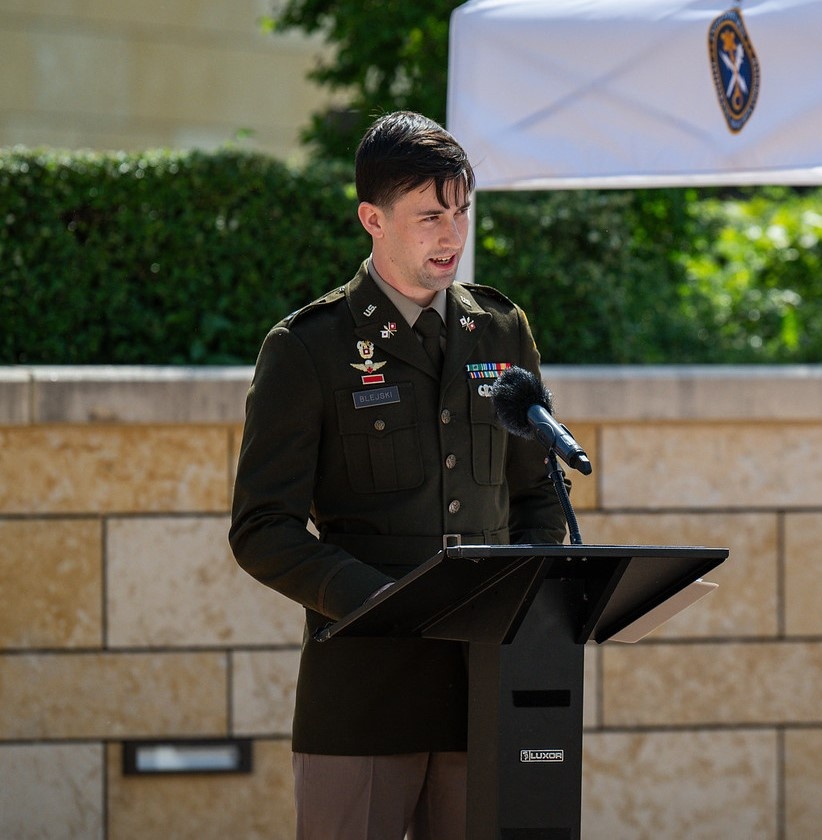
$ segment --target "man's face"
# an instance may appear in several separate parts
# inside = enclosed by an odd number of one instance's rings
[[[366,204],[360,205],[360,219],[373,238],[373,258],[376,269],[383,278],[402,293],[424,306],[428,304],[436,291],[447,288],[453,283],[468,233],[470,200],[463,183],[458,180],[446,185],[445,196],[448,205],[444,208],[437,199],[435,186],[432,180],[427,186],[404,193],[390,208],[384,209]]]

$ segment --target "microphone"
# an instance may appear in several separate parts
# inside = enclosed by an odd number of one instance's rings
[[[568,429],[552,416],[552,395],[537,376],[522,368],[513,366],[504,371],[496,380],[492,388],[491,396],[500,421],[507,431],[517,436],[529,439],[535,439],[549,451],[553,451],[570,467],[588,476],[592,471],[592,466],[583,448],[576,442]]]

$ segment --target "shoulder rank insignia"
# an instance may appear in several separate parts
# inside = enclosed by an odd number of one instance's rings
[[[292,312],[284,319],[284,323],[290,326],[297,319],[316,310],[325,305],[345,299],[345,288],[341,286],[306,305]]]
[[[758,97],[760,82],[760,67],[739,9],[733,8],[715,19],[709,28],[708,45],[713,77],[720,105],[731,133],[737,133],[742,129],[752,114]]]

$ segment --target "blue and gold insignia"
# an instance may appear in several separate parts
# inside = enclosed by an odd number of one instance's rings
[[[760,84],[760,66],[739,9],[734,8],[715,18],[709,30],[708,45],[713,77],[721,107],[730,130],[736,134],[742,129],[752,114],[757,100]]]

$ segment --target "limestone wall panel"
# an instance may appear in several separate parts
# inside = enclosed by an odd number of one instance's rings
[[[0,612],[0,648],[57,648],[100,647],[102,643],[102,578],[103,574],[101,524],[98,520],[35,519],[15,520],[0,520],[0,591],[7,594]]]
[[[79,743],[38,745],[28,744],[7,744],[0,747],[0,837],[17,840],[28,838],[100,838],[104,836],[104,802],[103,745]]]
[[[607,460],[608,468],[602,476],[602,504],[605,509],[622,508],[664,509],[672,507],[693,509],[726,508],[798,507],[818,505],[822,492],[822,428],[817,425],[793,424],[775,425],[764,423],[745,426],[730,424],[629,424],[609,426],[602,429],[601,457]]]
[[[776,734],[768,731],[743,730],[715,732],[692,732],[605,733],[585,736],[583,774],[582,837],[586,840],[685,838],[689,840],[714,840],[720,838],[773,838],[778,836],[776,818],[777,797],[776,776],[778,759]]]
[[[226,477],[227,437],[220,428],[184,427],[55,426],[0,428],[0,510],[9,513],[60,513],[168,511],[225,511],[228,507],[228,483]]]
[[[822,728],[792,730],[785,733],[786,838],[811,838],[817,835],[822,824],[822,759]]]
[[[822,636],[822,513],[818,512],[787,514],[785,524],[786,564],[786,632],[790,635]]]
[[[233,733],[242,736],[273,736],[290,737],[294,707],[299,655],[299,650],[277,650],[273,651],[237,651],[232,656],[233,704]]]
[[[12,368],[9,373],[0,377],[0,425],[15,425],[30,422],[29,388],[28,384],[29,380],[27,373]],[[0,54],[2,54],[2,33],[0,33]],[[4,74],[0,74],[1,80]]]
[[[817,723],[821,720],[818,688],[822,683],[822,648],[812,643],[728,643],[721,644],[684,644],[670,645],[639,643],[633,646],[610,643],[603,651],[604,722],[606,726],[718,725],[723,724],[746,725]]]
[[[108,642],[114,648],[139,646],[162,647],[201,647],[301,643],[304,614],[302,607],[252,578],[234,560],[227,541],[229,520],[227,516],[210,517],[160,517],[114,518],[107,524],[108,591]]]
[[[225,656],[218,653],[103,653],[99,654],[25,654],[0,658],[0,739],[75,739],[140,737],[225,735],[227,723],[227,681]]]
[[[592,473],[586,476],[575,470],[564,467],[566,474],[572,481],[571,500],[575,512],[596,508],[598,503],[598,492],[600,473],[602,466],[598,442],[597,427],[592,424],[574,424],[570,430],[574,438],[585,451],[593,467]]]
[[[115,423],[129,425],[191,424],[198,426],[231,423],[241,416],[249,383],[248,370],[242,367],[202,368],[182,366],[141,367],[137,366],[91,366],[66,370],[46,366],[34,369],[30,376],[32,413],[37,424],[84,424]]]

